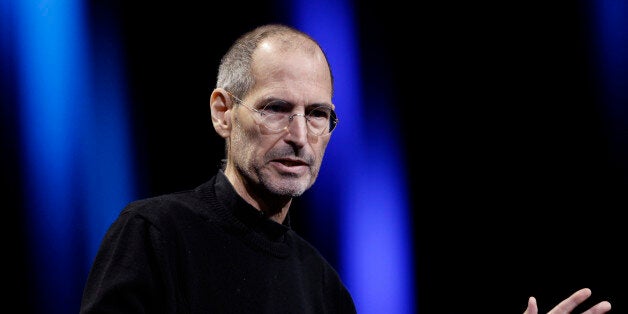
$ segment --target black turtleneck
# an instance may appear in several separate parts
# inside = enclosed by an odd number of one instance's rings
[[[223,173],[219,171],[217,175],[195,189],[132,202],[122,212],[106,233],[89,274],[85,287],[80,313],[356,313],[352,298],[336,272],[317,250],[292,230],[287,216],[283,224],[270,220],[239,196]]]
[[[289,215],[287,215],[283,224],[279,224],[272,220],[266,218],[263,212],[256,209],[237,194],[235,190],[222,171],[219,172],[216,178],[215,191],[216,196],[225,209],[232,209],[235,218],[262,236],[266,236],[271,241],[281,242],[285,234],[290,228]]]

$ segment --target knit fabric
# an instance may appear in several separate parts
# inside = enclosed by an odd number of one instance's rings
[[[223,173],[219,171],[217,175],[195,189],[136,201],[126,206],[106,233],[89,274],[84,291],[80,313],[315,313],[356,313],[353,300],[337,273],[318,251],[290,228],[288,216],[283,225],[270,220],[239,197]]]

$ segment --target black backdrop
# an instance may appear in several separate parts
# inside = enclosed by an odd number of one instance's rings
[[[522,313],[529,295],[538,296],[542,312],[580,287],[592,287],[595,301],[610,299],[617,314],[626,312],[625,298],[626,260],[622,238],[627,163],[609,151],[609,140],[596,87],[596,65],[592,60],[591,18],[582,2],[546,3],[450,4],[355,3],[355,9],[360,37],[364,81],[371,86],[394,86],[393,121],[402,125],[402,141],[407,147],[407,170],[410,179],[416,259],[417,302],[420,313]],[[223,142],[212,131],[207,106],[189,105],[207,103],[219,58],[234,38],[259,23],[288,21],[285,10],[268,2],[237,4],[188,5],[180,3],[142,4],[115,2],[92,2],[92,17],[113,14],[125,46],[128,87],[133,108],[139,168],[144,184],[143,196],[188,188],[204,181],[214,170],[223,154]],[[304,236],[316,242],[304,218],[294,209],[294,222]],[[387,108],[373,106],[381,116],[388,113]],[[393,75],[379,77],[377,69],[384,69]],[[11,178],[19,179],[15,171],[5,167]],[[14,197],[9,200],[19,208],[20,200]],[[335,263],[334,252],[324,252]],[[18,260],[14,268],[26,271]],[[296,205],[307,208],[303,201]]]
[[[501,313],[523,311],[527,295],[535,295],[539,301],[542,313],[575,290],[588,285],[593,291],[593,302],[605,297],[614,303],[614,313],[626,313],[624,282],[626,278],[623,235],[624,223],[621,213],[626,207],[626,161],[619,152],[609,153],[609,147],[626,145],[625,133],[622,143],[609,141],[607,121],[601,118],[605,109],[599,97],[596,78],[599,65],[592,61],[595,48],[591,22],[594,14],[581,2],[511,2],[487,5],[470,2],[464,5],[449,4],[421,6],[414,10],[393,8],[382,17],[380,8],[368,9],[363,25],[380,36],[371,45],[388,45],[401,106],[411,114],[402,115],[408,144],[415,148],[409,152],[407,168],[412,178],[417,248],[418,304],[423,313]],[[392,21],[384,30],[378,30],[379,20]]]

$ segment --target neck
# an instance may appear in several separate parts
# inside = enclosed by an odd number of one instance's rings
[[[264,213],[265,216],[274,221],[281,224],[283,223],[288,213],[292,200],[291,196],[280,195],[274,194],[262,189],[257,189],[249,184],[245,184],[243,178],[227,168],[225,174],[239,196],[259,211]]]

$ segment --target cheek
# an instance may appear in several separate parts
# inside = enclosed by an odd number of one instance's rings
[[[234,159],[242,161],[249,159],[250,154],[251,155],[254,148],[255,147],[251,132],[247,132],[241,125],[237,125],[232,129],[231,138],[231,149]]]
[[[237,131],[234,131],[234,142],[236,143],[234,152],[237,152],[238,156],[235,157],[248,163],[260,161],[253,161],[257,158],[262,158],[273,146],[276,141],[277,140],[270,137],[261,135],[258,129],[254,127],[248,128],[238,127]]]

